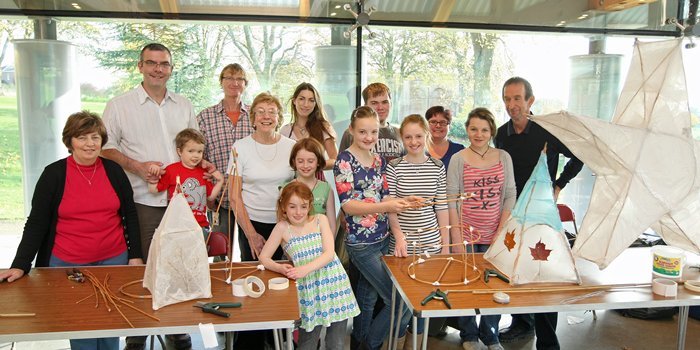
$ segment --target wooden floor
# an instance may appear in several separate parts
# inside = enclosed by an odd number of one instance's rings
[[[665,320],[642,320],[622,317],[617,311],[597,311],[598,319],[594,321],[591,313],[576,312],[560,313],[557,332],[562,349],[631,350],[641,350],[652,349],[657,350],[676,349],[677,322],[676,318]],[[434,349],[457,350],[462,349],[458,331],[448,327],[448,334],[441,338],[429,338],[428,349]],[[16,343],[14,349],[21,350],[53,350],[70,349],[67,340],[61,341],[33,342]],[[689,318],[686,340],[686,350],[700,349],[700,321]],[[533,340],[503,345],[505,349],[536,349]],[[199,335],[193,335],[193,349],[204,349]],[[12,349],[12,344],[1,343],[0,350],[7,350]],[[510,321],[509,316],[504,316],[501,322],[501,326],[507,326]],[[349,349],[349,337],[344,348]],[[156,349],[162,349],[156,342]]]

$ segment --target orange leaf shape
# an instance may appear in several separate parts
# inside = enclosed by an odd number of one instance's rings
[[[534,260],[547,261],[550,254],[552,250],[550,249],[546,249],[546,248],[545,244],[541,242],[541,238],[540,241],[536,243],[534,248],[530,247],[531,253],[531,254]]]
[[[508,250],[509,251],[510,251],[515,247],[516,243],[514,239],[514,233],[515,229],[511,230],[513,231],[507,231],[505,237],[504,243]]]

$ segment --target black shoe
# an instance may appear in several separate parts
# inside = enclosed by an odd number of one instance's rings
[[[178,334],[176,335],[166,335],[166,338],[171,341],[172,341],[173,345],[176,350],[191,350],[192,348],[191,337],[187,334]]]
[[[534,328],[526,326],[527,325],[518,324],[509,328],[508,328],[499,334],[499,339],[501,343],[510,343],[517,342],[534,338]]]

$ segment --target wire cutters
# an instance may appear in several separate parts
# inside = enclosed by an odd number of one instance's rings
[[[450,308],[451,310],[451,305],[448,300],[447,295],[448,294],[442,291],[439,288],[429,294],[421,303],[421,305],[425,305],[430,301],[434,299],[437,300],[442,300],[449,310]]]
[[[221,302],[208,302],[210,303],[202,302],[196,302],[193,307],[201,308],[203,312],[213,314],[224,317],[230,317],[230,314],[219,310],[221,308],[236,308],[241,307],[241,302],[233,302],[229,303]]]
[[[74,269],[70,269],[66,270],[67,278],[72,281],[79,282],[77,283],[82,283],[85,281],[85,277],[83,273],[79,270],[76,268],[72,268]]]

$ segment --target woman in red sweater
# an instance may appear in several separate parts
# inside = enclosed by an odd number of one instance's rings
[[[14,281],[28,273],[36,256],[36,267],[64,267],[71,266],[143,264],[140,245],[140,234],[131,185],[120,165],[99,156],[102,147],[107,141],[106,129],[98,115],[85,111],[73,114],[68,118],[62,134],[62,139],[69,151],[70,155],[47,166],[38,181],[33,195],[31,211],[24,228],[23,236],[10,269],[0,271],[0,280]],[[71,349],[118,349],[118,338],[71,340]]]

